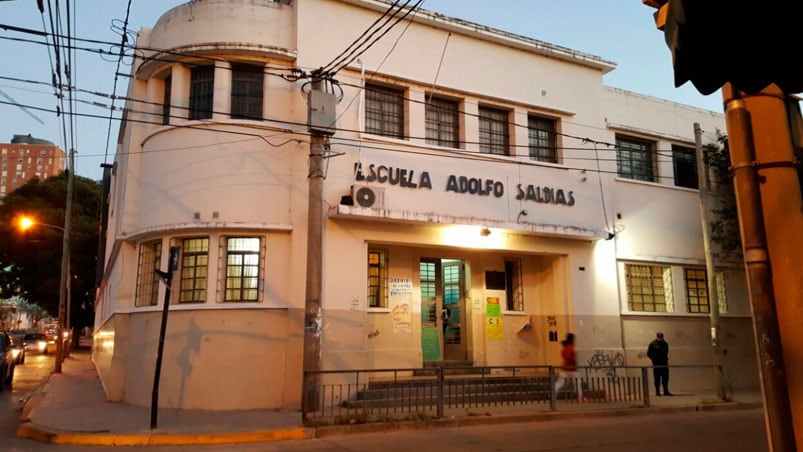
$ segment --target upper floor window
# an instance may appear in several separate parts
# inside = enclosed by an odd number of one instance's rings
[[[654,142],[629,137],[617,136],[616,141],[617,169],[617,173],[620,177],[651,182],[655,182],[654,159],[654,151],[655,147]]]
[[[262,119],[264,70],[262,66],[243,64],[232,64],[231,110],[231,117],[242,119]]]
[[[225,278],[224,301],[259,301],[259,286],[261,254],[262,249],[260,237],[226,237],[224,241],[225,245]]]
[[[159,269],[161,260],[162,244],[161,239],[151,241],[142,243],[139,250],[139,259],[137,273],[137,281],[135,297],[135,302],[136,306],[153,306],[157,304],[158,300],[159,279],[154,270]]]
[[[170,113],[172,76],[168,76],[164,81],[163,103],[162,106],[162,124],[166,125],[170,123]]]
[[[368,251],[368,307],[373,308],[383,308],[388,307],[388,251],[385,249],[378,249],[370,248]]]
[[[663,312],[673,312],[671,271],[669,266],[663,265],[637,264],[626,263],[624,267],[627,293],[628,309],[632,311]]]
[[[504,110],[479,106],[479,144],[480,152],[485,153],[501,155],[507,155],[509,148],[508,112]]]
[[[205,237],[201,238],[189,238],[181,240],[181,266],[180,271],[179,296],[178,300],[180,303],[201,302],[205,302],[208,277],[209,253],[209,239]]]
[[[202,66],[191,68],[189,118],[190,120],[211,119],[213,110],[214,74],[215,67],[210,65],[208,66]]]
[[[673,145],[672,150],[674,181],[676,186],[697,189],[699,185],[695,150],[691,148],[681,146]]]
[[[426,130],[426,142],[435,145],[453,148],[459,148],[459,129],[458,102],[440,98],[428,97],[425,104]]]
[[[528,139],[529,155],[532,160],[554,163],[557,163],[556,135],[555,128],[555,121],[551,119],[534,116],[528,116]]]
[[[404,106],[403,102],[404,98],[402,90],[375,85],[367,84],[365,88],[366,105],[365,106],[365,116],[366,120],[365,131],[368,133],[387,136],[397,138],[404,138]]]

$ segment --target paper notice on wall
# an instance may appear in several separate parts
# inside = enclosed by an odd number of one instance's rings
[[[412,282],[410,278],[404,277],[397,278],[389,278],[389,286],[390,296],[408,295],[412,294],[413,288]]]
[[[487,297],[486,302],[486,320],[487,340],[503,340],[503,325],[500,306],[498,297]]]
[[[412,329],[412,318],[410,306],[407,302],[402,304],[398,304],[393,307],[392,312],[393,329],[394,333],[411,333]]]

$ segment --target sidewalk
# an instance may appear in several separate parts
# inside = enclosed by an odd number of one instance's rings
[[[150,430],[150,408],[121,403],[107,402],[97,374],[88,352],[80,351],[74,353],[64,362],[62,374],[52,374],[47,381],[28,401],[23,410],[17,432],[18,437],[56,444],[123,446],[225,444],[311,438],[343,433],[375,431],[405,428],[483,424],[597,416],[620,416],[645,412],[664,413],[683,411],[759,408],[763,405],[758,391],[737,394],[735,403],[711,403],[693,394],[679,394],[674,397],[653,397],[650,408],[628,406],[587,409],[578,404],[555,412],[536,412],[525,406],[497,407],[493,409],[477,408],[484,414],[449,412],[445,418],[423,422],[409,422],[389,424],[370,424],[308,428],[302,426],[300,413],[274,410],[252,410],[218,411],[158,409],[158,428]]]

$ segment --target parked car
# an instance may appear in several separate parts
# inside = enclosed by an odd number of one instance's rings
[[[12,348],[12,352],[16,357],[16,364],[20,365],[25,363],[26,351],[22,340],[24,335],[20,336],[10,335]]]
[[[43,333],[28,333],[24,336],[23,341],[24,347],[27,352],[39,353],[44,354],[55,352],[56,343],[54,338],[49,338]]]
[[[0,331],[0,391],[1,391],[12,386],[17,357],[14,350],[11,337],[6,331]]]

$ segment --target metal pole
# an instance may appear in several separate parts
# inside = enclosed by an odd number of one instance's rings
[[[167,273],[159,270],[153,270],[162,280],[166,285],[163,307],[157,353],[152,393],[150,425],[151,430],[157,428],[159,388],[161,368],[168,315],[173,273],[178,268],[178,260],[180,247],[170,247],[170,253]]]
[[[323,153],[325,141],[325,135],[311,127],[309,166],[308,221],[306,271],[306,292],[304,326],[305,333],[304,340],[304,371],[311,372],[310,380],[305,380],[305,384],[314,384],[319,375],[315,372],[320,370],[322,322],[321,308],[322,288],[322,263],[323,255],[322,251],[323,203]],[[319,74],[313,74],[311,92],[322,90],[323,83]],[[308,397],[305,401],[309,406],[304,408],[309,409],[317,403],[316,393],[308,392]]]
[[[762,202],[760,194],[750,115],[745,104],[729,83],[723,89],[723,94],[728,132],[731,164],[734,172],[734,184],[751,307],[753,316],[754,331],[759,364],[759,372],[765,409],[765,426],[771,451],[796,451],[785,372],[772,280],[772,275],[763,222]]]
[[[712,254],[710,232],[709,211],[706,194],[705,179],[706,168],[703,160],[702,133],[699,123],[694,123],[694,129],[699,196],[699,205],[703,238],[707,280],[707,296],[709,307],[710,331],[713,356],[713,364],[719,368],[722,367],[722,358],[719,347],[719,303],[716,282],[715,268]],[[717,395],[720,400],[726,400],[727,396],[723,379],[719,373],[716,374]]]
[[[61,267],[60,272],[60,282],[56,349],[56,354],[54,368],[54,373],[61,373],[64,356],[64,349],[63,336],[65,317],[65,308],[67,296],[67,281],[69,269],[70,232],[74,176],[73,171],[74,166],[73,162],[75,150],[71,149],[69,155],[67,173],[67,190],[65,206],[65,215],[63,231]]]

